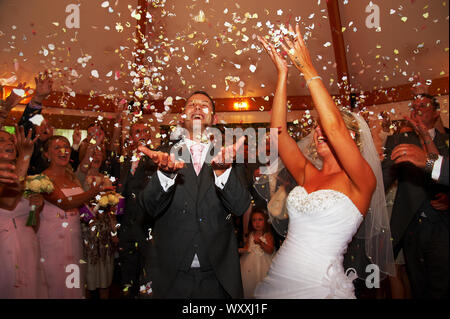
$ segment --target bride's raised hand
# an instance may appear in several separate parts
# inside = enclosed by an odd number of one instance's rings
[[[304,74],[305,80],[313,76],[318,75],[312,63],[310,56],[309,51],[306,46],[301,35],[299,25],[296,25],[296,30],[295,34],[291,25],[289,25],[289,34],[293,35],[293,40],[291,40],[288,35],[284,37],[284,42],[287,44],[281,43],[283,48],[287,53],[292,62],[299,71]]]
[[[265,39],[259,36],[258,37],[259,42],[260,42],[263,46],[265,50],[275,65],[277,70],[278,74],[283,75],[287,75],[288,70],[287,65],[287,61],[280,54],[271,43],[267,43]]]

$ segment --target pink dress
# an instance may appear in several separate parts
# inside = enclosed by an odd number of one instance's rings
[[[79,299],[84,298],[85,285],[84,282],[84,265],[82,259],[82,244],[80,224],[80,218],[78,209],[74,209],[67,212],[45,200],[44,208],[40,215],[40,223],[38,235],[43,261],[45,275],[49,290],[49,298],[56,299]],[[80,187],[61,189],[67,198],[85,192]]]
[[[26,222],[30,209],[28,200],[22,198],[15,209],[11,211],[0,209],[0,299],[21,299],[48,298],[47,286],[46,286],[42,264],[40,260],[40,252],[38,239],[32,227],[27,227]]]

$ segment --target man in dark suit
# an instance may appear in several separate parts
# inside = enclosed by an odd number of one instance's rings
[[[407,162],[411,163],[416,166],[425,170],[431,174],[431,178],[439,183],[444,185],[449,186],[449,156],[436,155],[435,159],[430,159],[428,154],[421,148],[415,145],[409,144],[400,144],[393,149],[391,156],[392,160],[394,160],[396,164]]]
[[[148,282],[146,264],[148,249],[150,244],[147,240],[148,234],[148,229],[152,227],[152,221],[149,214],[145,214],[142,210],[138,202],[138,198],[140,193],[145,187],[149,181],[150,176],[155,172],[157,167],[154,164],[147,156],[138,156],[137,147],[142,144],[146,144],[150,137],[149,131],[146,123],[139,121],[130,126],[130,139],[128,143],[129,154],[122,161],[115,159],[113,167],[113,175],[119,176],[119,181],[117,190],[125,199],[124,215],[118,215],[117,219],[121,226],[118,231],[119,245],[119,268],[120,282],[124,289],[124,295],[128,298],[135,298],[138,294],[140,285]]]
[[[231,214],[242,215],[249,207],[251,200],[248,190],[243,184],[238,176],[238,171],[231,164],[236,152],[237,145],[243,143],[242,137],[236,145],[228,146],[225,150],[231,151],[224,164],[219,164],[218,158],[228,153],[222,149],[209,164],[205,159],[211,152],[211,142],[206,138],[206,143],[202,143],[202,136],[207,126],[211,126],[215,120],[213,101],[206,92],[196,92],[188,98],[183,115],[184,127],[189,135],[184,137],[176,146],[184,154],[190,154],[185,162],[177,161],[173,153],[169,155],[163,152],[153,152],[143,147],[138,148],[152,158],[158,166],[158,170],[151,178],[145,189],[140,195],[140,203],[147,213],[155,217],[151,262],[152,289],[154,298],[242,298],[243,294],[237,242],[234,232]]]
[[[390,155],[396,146],[402,144],[411,144],[421,147],[421,139],[415,131],[389,136],[386,142],[386,158],[382,163],[385,188],[388,189],[394,180],[398,179],[398,188],[393,208],[391,220],[391,231],[393,239],[394,255],[396,256],[403,247],[407,270],[411,284],[414,297],[419,298],[443,298],[448,297],[448,256],[449,241],[448,224],[448,187],[436,183],[421,169],[409,163],[396,164]],[[415,96],[411,116],[412,120],[420,120],[428,131],[429,136],[433,141],[440,155],[448,156],[448,136],[433,128],[439,113],[437,109],[439,105],[433,97],[428,95]],[[426,140],[422,137],[425,144],[432,142]]]

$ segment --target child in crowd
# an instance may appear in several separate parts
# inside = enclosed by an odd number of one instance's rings
[[[271,263],[274,250],[274,239],[270,231],[270,226],[268,222],[268,215],[261,211],[255,210],[251,213],[249,225],[249,233],[244,248],[240,248],[239,251],[242,255],[240,259],[242,281],[244,292],[244,298],[249,299],[253,298],[254,290],[256,286],[266,275]]]

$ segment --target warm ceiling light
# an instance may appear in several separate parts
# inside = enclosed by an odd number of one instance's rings
[[[235,102],[234,105],[234,109],[239,110],[244,110],[248,109],[249,106],[247,102],[245,101],[241,101],[239,102]]]

